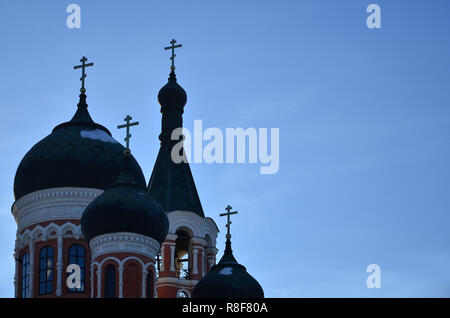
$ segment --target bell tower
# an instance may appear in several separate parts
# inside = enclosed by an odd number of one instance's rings
[[[169,220],[169,233],[161,246],[160,255],[159,274],[156,285],[158,296],[162,298],[189,297],[198,281],[203,277],[216,262],[216,239],[219,230],[213,219],[205,216],[188,162],[182,147],[180,154],[183,160],[177,163],[171,158],[172,148],[181,141],[171,139],[172,132],[178,128],[182,128],[182,117],[187,99],[186,91],[177,83],[174,64],[175,54],[175,48],[181,48],[181,44],[175,45],[176,41],[172,39],[171,46],[164,48],[171,51],[171,70],[167,84],[160,89],[158,96],[158,100],[161,107],[162,119],[162,128],[159,137],[161,143],[160,148],[148,187],[148,192],[163,208]]]

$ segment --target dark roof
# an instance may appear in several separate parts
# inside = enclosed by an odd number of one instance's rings
[[[256,279],[255,279],[247,272],[245,267],[237,262],[232,253],[230,240],[227,239],[225,252],[218,264],[212,267],[210,271],[198,282],[193,291],[192,298],[264,298],[264,293],[262,288]]]
[[[190,168],[188,162],[175,163],[171,157],[171,152],[172,148],[178,141],[171,140],[171,136],[173,129],[182,127],[182,120],[183,108],[186,103],[186,94],[184,90],[177,82],[175,74],[172,70],[167,84],[161,89],[158,95],[158,99],[161,106],[162,120],[162,130],[160,135],[161,145],[149,183],[148,188],[148,192],[163,208],[167,212],[176,210],[189,211],[193,212],[204,218],[204,213]]]
[[[140,234],[153,238],[162,244],[167,236],[169,225],[168,219],[162,208],[146,191],[145,186],[139,185],[136,181],[128,166],[128,161],[131,161],[130,155],[125,158],[125,166],[116,182],[105,190],[100,196],[95,199],[88,205],[83,213],[81,220],[81,224],[83,235],[89,240],[102,234],[122,232],[128,232]]]
[[[177,164],[172,161],[171,156],[171,145],[165,144],[160,147],[158,155],[150,180],[148,188],[148,192],[154,199],[158,201],[165,211],[168,212],[176,210],[189,211],[193,212],[202,217],[204,217],[203,209],[198,195],[193,177],[188,163],[181,163]]]
[[[125,148],[112,137],[108,129],[94,122],[91,118],[87,109],[86,94],[81,94],[77,112],[71,120],[55,127],[52,133],[33,146],[24,157],[20,163],[15,176],[14,185],[14,191],[16,200],[27,194],[38,190],[61,187],[79,187],[104,189],[115,181],[122,169],[122,155]],[[133,158],[130,163],[130,169],[139,184],[145,186],[145,179],[139,164]]]
[[[160,90],[158,94],[158,100],[161,106],[170,106],[172,105],[176,107],[184,107],[187,101],[187,95],[185,91],[177,82],[175,71],[171,71],[168,81]]]

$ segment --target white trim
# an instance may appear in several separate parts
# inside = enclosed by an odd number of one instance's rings
[[[93,296],[94,284],[92,280],[94,268],[94,266],[97,266],[97,298],[101,298],[101,288],[103,284],[102,277],[102,267],[107,261],[112,260],[116,262],[119,273],[119,298],[123,298],[123,289],[124,285],[123,278],[123,274],[125,267],[126,262],[130,260],[136,260],[141,265],[142,273],[142,298],[146,298],[146,279],[149,272],[149,266],[152,270],[153,274],[154,290],[153,294],[156,298],[156,283],[157,281],[155,267],[154,263],[150,262],[145,264],[141,259],[135,256],[129,256],[121,260],[114,256],[110,256],[103,259],[100,263],[97,261],[93,261],[91,264],[91,299]]]
[[[204,238],[198,237],[192,237],[191,240],[191,244],[195,244],[200,245],[203,247],[206,247],[207,243],[207,242]]]
[[[140,258],[133,256],[129,256],[127,257],[122,260],[121,259],[121,264],[124,265],[125,265],[125,263],[129,260],[137,260],[139,264],[140,264],[143,269],[145,268],[145,264],[144,263]]]
[[[109,256],[105,258],[100,262],[94,261],[94,259],[92,256],[92,263],[93,265],[97,265],[97,298],[101,298],[101,289],[103,281],[102,280],[102,268],[104,263],[110,260],[111,260],[115,261],[119,270],[122,265],[120,260],[117,258],[113,256]],[[122,276],[120,272],[119,273],[119,283],[120,281]],[[120,296],[120,284],[119,286],[119,298]]]
[[[93,276],[94,270],[94,265],[92,262],[90,265],[90,280],[91,290],[90,297],[93,298],[94,298],[94,280]]]
[[[81,225],[76,225],[71,222],[67,222],[61,225],[58,225],[54,223],[51,223],[44,227],[38,225],[31,230],[27,229],[21,234],[17,233],[16,247],[20,249],[24,247],[31,241],[47,241],[48,239],[52,239],[60,237],[73,237],[79,240],[82,236],[81,231]],[[53,232],[57,233],[54,235],[50,234]],[[72,234],[68,233],[71,232]]]
[[[202,249],[202,259],[201,257],[202,261],[202,277],[205,276],[206,259],[206,256],[205,249]]]
[[[57,239],[57,285],[56,294],[57,296],[61,296],[62,292],[62,275],[63,259],[62,255],[63,251],[63,238],[61,234]]]
[[[101,298],[101,294],[102,278],[102,269],[103,268],[99,267],[97,269],[97,298]]]
[[[177,237],[177,235],[175,234],[168,233],[165,240],[166,242],[169,241],[176,241]]]
[[[33,297],[34,287],[34,253],[35,255],[34,246],[34,242],[35,241],[31,240],[29,242],[29,252],[30,258],[29,275],[29,291],[28,295],[30,299],[31,298]]]
[[[212,245],[216,246],[217,235],[219,231],[216,224],[212,219],[207,217],[203,218],[195,213],[187,211],[172,211],[166,214],[169,220],[169,233],[172,234],[176,233],[177,230],[181,228],[187,228],[191,232],[190,234],[194,237],[204,238],[208,234],[212,241]]]
[[[143,269],[141,275],[142,275],[142,279],[141,286],[142,287],[141,294],[141,298],[145,298],[146,290],[146,281],[148,273],[147,271]]]
[[[193,275],[198,274],[198,255],[199,249],[197,247],[193,247],[192,249],[193,261]]]
[[[153,263],[148,263],[146,264],[145,264],[144,268],[146,272],[146,275],[148,275],[149,269],[150,266],[151,268],[151,270],[153,274],[153,298],[157,298],[157,291],[156,287],[157,283],[156,270],[155,264]],[[146,294],[143,294],[143,298],[146,298]],[[145,280],[145,284],[146,286],[146,282]]]
[[[93,259],[103,254],[128,252],[129,253],[135,253],[144,255],[154,259],[159,251],[160,245],[156,240],[150,237],[139,234],[126,232],[120,232],[116,233],[113,233],[101,235],[94,238],[89,242]]]
[[[123,271],[124,269],[123,264],[124,263],[120,264],[118,270],[119,268],[119,293],[118,297],[121,298],[123,298]]]
[[[84,210],[89,203],[103,192],[103,190],[86,188],[76,188],[69,187],[65,188],[55,188],[36,191],[26,195],[15,201],[12,207],[12,213],[17,223],[19,232],[31,225],[38,223],[56,220],[77,219],[79,220]]]
[[[182,279],[174,277],[159,277],[157,283],[158,287],[169,286],[181,286],[191,288],[191,287],[195,287],[198,282],[198,280],[192,280]]]
[[[212,245],[215,246],[217,237],[219,231],[216,224],[211,218],[207,217],[201,217],[193,212],[187,211],[183,211],[175,210],[177,211],[172,211],[167,214],[169,221],[169,233],[173,235],[178,229],[183,228],[187,228],[191,233],[192,237],[204,238],[207,235],[209,235],[212,241]]]
[[[166,244],[163,243],[161,249],[161,260],[160,258],[161,264],[160,269],[161,271],[165,271],[165,267],[164,269],[165,263],[164,261],[165,257],[165,250]]]
[[[174,262],[175,246],[176,245],[170,245],[170,261],[171,259],[170,266],[170,271],[175,271]]]

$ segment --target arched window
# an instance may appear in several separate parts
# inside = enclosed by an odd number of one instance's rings
[[[85,249],[82,245],[78,244],[74,244],[70,246],[68,253],[68,263],[67,265],[73,264],[77,264],[80,268],[80,288],[68,288],[68,292],[73,293],[84,293],[85,289]]]
[[[107,298],[115,298],[116,296],[116,270],[114,265],[110,264],[106,266],[105,273],[104,293],[104,297]]]
[[[176,277],[186,279],[191,279],[190,265],[190,246],[191,236],[186,230],[180,229],[176,231],[177,238],[176,239],[175,253],[174,257],[175,261]]]
[[[129,298],[137,298],[142,297],[142,285],[141,287],[142,281],[141,274],[142,270],[140,270],[138,265],[134,262],[130,262],[125,266],[124,277],[124,297]]]
[[[29,294],[29,269],[30,263],[29,254],[25,253],[22,258],[22,265],[21,284],[21,297],[23,298],[27,298]]]
[[[40,250],[39,259],[39,295],[53,294],[53,288],[54,254],[54,249],[50,246],[45,246]]]

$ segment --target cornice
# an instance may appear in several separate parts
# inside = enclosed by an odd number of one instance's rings
[[[89,243],[92,253],[92,260],[101,255],[113,253],[135,253],[145,255],[153,259],[159,251],[160,245],[157,241],[150,237],[139,234],[126,232],[121,232],[117,233],[113,233],[101,235],[94,238]]]
[[[103,190],[84,188],[54,188],[34,192],[24,196],[15,202],[12,207],[12,213],[18,226],[18,230],[20,231],[29,226],[37,223],[56,220],[73,219],[80,219],[85,207],[94,199],[101,194]]]

